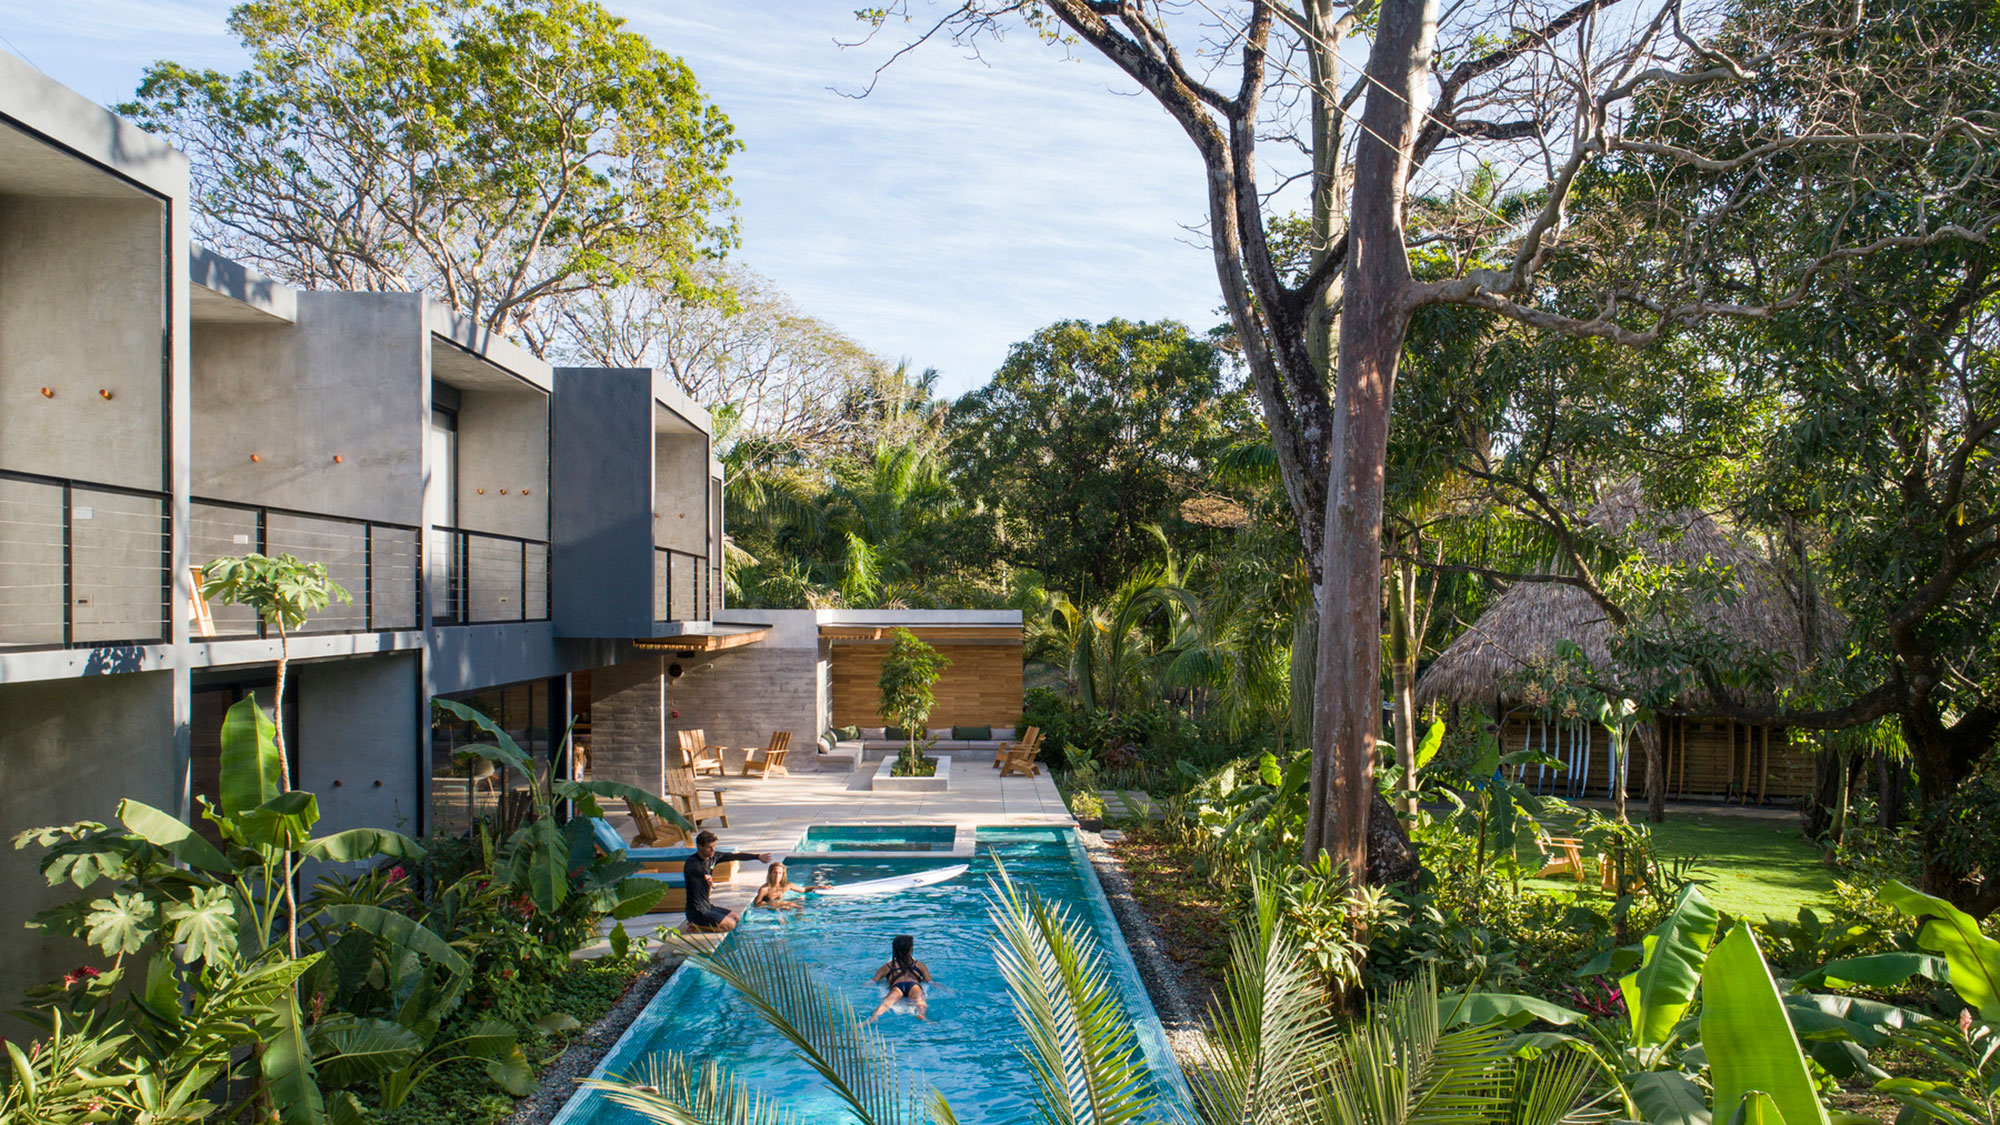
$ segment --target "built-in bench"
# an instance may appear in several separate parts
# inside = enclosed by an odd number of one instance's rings
[[[817,759],[821,769],[834,771],[859,769],[864,761],[900,753],[908,744],[906,739],[835,739],[830,742],[824,735],[818,745]],[[1013,728],[986,728],[1012,731],[1007,738],[919,740],[919,747],[928,753],[970,757],[991,756],[1003,745],[1018,741],[1020,730]]]

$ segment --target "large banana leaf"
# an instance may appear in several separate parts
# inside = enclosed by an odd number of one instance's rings
[[[1700,1030],[1709,1065],[1715,1112],[1735,1113],[1747,1094],[1760,1091],[1770,1096],[1785,1125],[1828,1125],[1828,1119],[1778,991],[1747,924],[1740,923],[1710,952],[1702,979],[1703,1001]]]
[[[217,849],[180,819],[154,807],[127,797],[120,802],[116,813],[119,819],[131,833],[165,850],[175,858],[192,866],[216,873],[232,872],[233,868]]]
[[[1538,1020],[1559,1026],[1586,1022],[1588,1018],[1584,1014],[1539,998],[1514,994],[1474,992],[1444,994],[1439,999],[1440,1016],[1445,1027],[1476,1026],[1497,1023],[1509,1028],[1518,1029]]]
[[[288,988],[270,1005],[270,1029],[265,1035],[259,1065],[269,1093],[285,1125],[325,1125],[325,1109],[296,995]]]
[[[300,852],[306,858],[336,862],[354,862],[378,857],[420,860],[427,854],[424,847],[414,839],[390,830],[366,827],[346,830],[306,841]]]
[[[1853,957],[1833,961],[1799,978],[1796,983],[1808,987],[1824,986],[1837,989],[1858,987],[1893,988],[1916,976],[1939,982],[1948,981],[1948,960],[1933,954],[1899,951]]]
[[[521,826],[508,841],[512,856],[511,880],[516,887],[524,886],[535,905],[547,913],[558,909],[569,894],[569,843],[561,827],[546,816]]]
[[[1640,1072],[1626,1079],[1627,1093],[1645,1121],[1653,1125],[1711,1125],[1712,1119],[1703,1091],[1694,1081],[1678,1070]]]
[[[336,925],[351,925],[388,942],[398,955],[408,950],[419,953],[455,974],[465,974],[470,967],[464,956],[438,935],[418,922],[398,912],[367,904],[334,904],[316,911],[315,918]]]
[[[1944,899],[1920,892],[1897,881],[1879,891],[1881,900],[1919,921],[1918,943],[1921,948],[1943,954],[1949,965],[1950,985],[1967,1005],[1977,1010],[1982,1021],[2000,1022],[2000,941],[1984,936],[1976,921]]]
[[[350,1086],[406,1066],[423,1052],[426,1043],[417,1033],[390,1020],[361,1018],[342,1014],[323,1019],[312,1027],[309,1038],[318,1072],[325,1084],[336,1087]]]
[[[273,722],[258,705],[254,691],[227,710],[220,733],[219,794],[223,814],[232,816],[257,808],[278,795],[280,790],[281,764]]]
[[[1714,936],[1718,921],[1717,914],[1696,886],[1686,886],[1670,912],[1643,941],[1644,958],[1637,970],[1619,980],[1637,1047],[1653,1047],[1665,1043],[1690,1006],[1701,980],[1703,959]]]

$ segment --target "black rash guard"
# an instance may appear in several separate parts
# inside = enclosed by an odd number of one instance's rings
[[[717,862],[759,860],[759,853],[723,853],[719,851],[705,860],[698,852],[684,862],[683,872],[685,888],[686,912],[690,917],[713,913],[710,901],[713,868]]]

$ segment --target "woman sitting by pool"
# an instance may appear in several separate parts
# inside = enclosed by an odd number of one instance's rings
[[[812,893],[827,889],[832,885],[823,883],[803,887],[797,884],[789,882],[786,876],[787,868],[784,863],[773,863],[767,869],[766,881],[759,889],[751,906],[764,906],[783,909],[798,909],[801,904],[795,901],[786,901],[785,896],[790,890],[802,893]]]
[[[876,971],[872,979],[889,985],[888,991],[876,1009],[864,1022],[871,1022],[879,1017],[900,999],[908,999],[914,1004],[914,1014],[920,1019],[927,1019],[927,999],[925,985],[933,981],[928,968],[913,956],[914,938],[910,935],[899,935],[892,939],[892,959]]]

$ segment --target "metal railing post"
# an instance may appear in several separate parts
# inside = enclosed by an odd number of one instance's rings
[[[65,648],[74,647],[74,599],[73,490],[71,482],[65,480],[61,486],[62,544],[62,580],[63,614],[62,618],[63,644]]]

